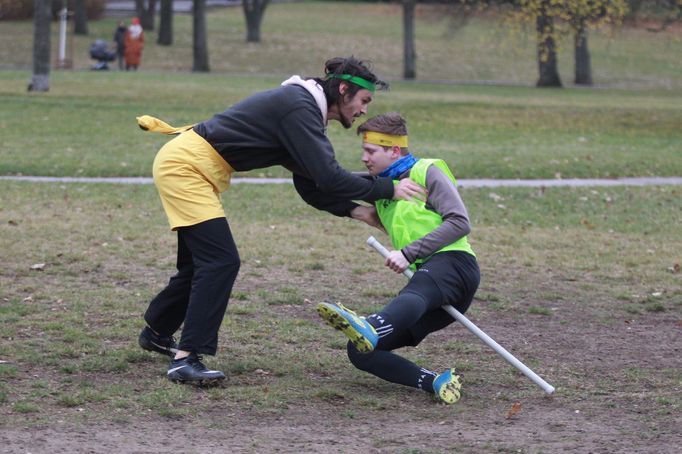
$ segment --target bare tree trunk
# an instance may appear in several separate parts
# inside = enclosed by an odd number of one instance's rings
[[[575,84],[580,85],[585,85],[589,86],[593,85],[590,53],[589,53],[587,37],[587,31],[583,20],[576,29],[576,32],[574,38],[574,49],[575,53],[574,57],[575,71]]]
[[[207,44],[206,15],[206,0],[193,0],[193,66],[192,70],[196,72],[209,72],[209,58]]]
[[[88,35],[88,28],[87,15],[86,0],[75,0],[74,9],[74,34],[79,35]]]
[[[153,31],[154,29],[155,12],[157,0],[135,0],[137,15],[140,20],[141,25],[144,31]]]
[[[34,0],[34,35],[33,58],[33,71],[32,78],[28,86],[28,91],[33,91],[44,92],[49,91],[49,83],[51,43],[51,18],[52,14],[51,5],[51,0]]]
[[[270,0],[243,0],[242,3],[244,13],[247,27],[247,31],[246,42],[261,42],[260,29],[265,10]]]
[[[415,8],[416,0],[403,0],[403,25],[404,29],[403,33],[404,45],[404,79],[416,79],[416,58],[415,35]]]
[[[173,0],[161,0],[160,7],[160,21],[159,32],[157,42],[160,45],[171,46],[173,41],[173,31],[172,27],[173,19]]]
[[[559,76],[558,69],[556,51],[556,44],[554,38],[554,25],[553,18],[541,13],[536,20],[536,28],[538,36],[538,46],[537,50],[539,73],[539,78],[536,84],[537,87],[563,87]]]

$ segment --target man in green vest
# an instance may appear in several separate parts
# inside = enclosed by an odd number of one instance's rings
[[[373,117],[358,127],[357,132],[363,136],[363,161],[372,176],[390,177],[394,180],[409,178],[427,188],[428,196],[425,201],[377,200],[373,207],[361,206],[355,209],[365,211],[363,218],[377,217],[387,232],[394,247],[386,261],[386,265],[398,274],[409,267],[416,272],[400,293],[380,311],[366,317],[360,317],[340,304],[320,303],[317,308],[319,314],[329,325],[342,332],[349,338],[347,350],[350,361],[359,369],[391,382],[421,389],[434,395],[441,403],[452,404],[459,400],[461,383],[453,368],[438,373],[418,365],[392,352],[397,348],[417,345],[429,334],[450,325],[454,320],[441,306],[448,304],[464,314],[471,303],[480,281],[480,274],[475,255],[467,239],[470,229],[467,211],[456,187],[456,180],[443,160],[435,159],[416,159],[408,151],[408,134],[405,120],[397,112]]]

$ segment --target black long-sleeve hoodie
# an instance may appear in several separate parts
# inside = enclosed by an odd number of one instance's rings
[[[313,95],[303,86],[291,84],[255,94],[234,105],[210,119],[194,126],[194,131],[210,143],[235,171],[245,171],[277,165],[282,165],[293,172],[295,187],[305,201],[316,208],[327,211],[338,216],[348,216],[351,209],[357,205],[352,200],[374,201],[393,198],[394,187],[391,178],[363,177],[354,175],[342,168],[336,160],[334,150],[325,133],[326,112],[322,112]]]

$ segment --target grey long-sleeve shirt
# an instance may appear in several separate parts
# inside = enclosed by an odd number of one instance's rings
[[[415,260],[428,257],[443,247],[456,241],[469,234],[471,230],[467,210],[454,183],[436,166],[432,165],[428,168],[426,176],[426,186],[429,192],[425,208],[439,214],[443,220],[442,224],[425,236],[405,246],[401,251],[408,261],[413,264]],[[408,171],[399,178],[405,178],[409,176]]]
[[[351,200],[365,200],[392,199],[394,188],[390,178],[365,178],[354,175],[342,168],[336,160],[333,148],[326,135],[322,114],[312,95],[303,86],[287,85],[252,95],[210,119],[194,126],[194,131],[208,141],[234,170],[243,171],[281,165],[293,171],[296,188],[304,200],[319,209],[324,209],[338,215],[348,215],[348,206],[335,210],[314,204],[321,194],[332,199]]]

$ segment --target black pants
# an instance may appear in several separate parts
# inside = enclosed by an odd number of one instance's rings
[[[447,326],[455,321],[441,306],[448,304],[453,306],[461,313],[465,313],[472,301],[480,281],[480,273],[476,259],[467,253],[456,250],[436,254],[421,266],[400,293],[379,312],[368,317],[368,322],[374,326],[379,336],[379,341],[373,352],[365,354],[359,353],[349,341],[347,348],[349,359],[359,369],[391,382],[422,389],[432,393],[431,384],[435,375],[432,371],[420,367],[410,361],[395,354],[392,350],[406,346],[416,346],[429,334]]]
[[[144,317],[148,325],[155,331],[163,335],[172,335],[184,324],[179,345],[180,350],[203,354],[216,355],[218,339],[218,332],[226,311],[230,294],[240,266],[240,259],[226,218],[217,218],[191,226],[178,228],[177,274],[172,277],[167,285],[150,303]]]

